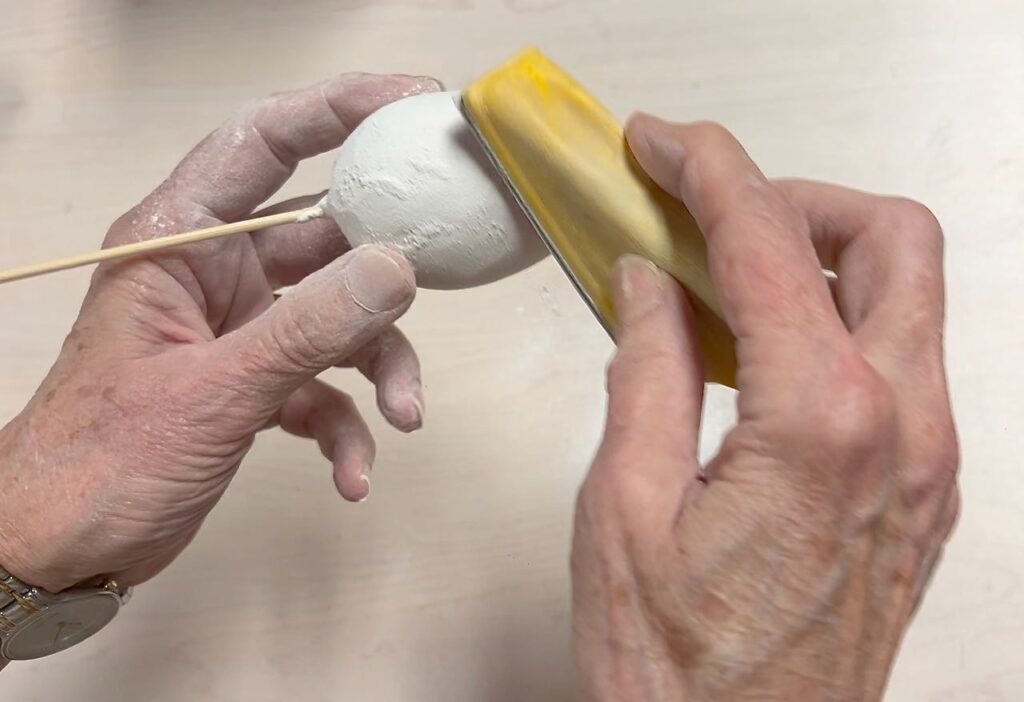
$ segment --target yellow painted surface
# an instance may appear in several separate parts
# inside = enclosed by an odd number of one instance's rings
[[[576,80],[538,50],[530,48],[470,85],[463,93],[463,101],[475,125],[504,168],[513,185],[610,328],[616,326],[612,292],[612,270],[617,259],[627,253],[639,253],[673,275],[690,290],[695,301],[698,328],[708,380],[734,385],[735,370],[734,339],[722,319],[709,275],[705,243],[697,225],[681,203],[662,190],[640,168],[627,145],[620,121]]]

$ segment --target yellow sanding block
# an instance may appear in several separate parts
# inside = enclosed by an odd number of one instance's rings
[[[496,166],[555,257],[606,329],[614,336],[615,316],[611,287],[613,266],[627,252],[642,255],[679,280],[692,293],[699,335],[708,381],[735,385],[735,340],[722,318],[708,271],[706,246],[700,230],[683,205],[660,188],[641,169],[627,145],[622,126],[608,110],[569,75],[536,49],[529,49],[474,83],[462,93],[462,110]]]

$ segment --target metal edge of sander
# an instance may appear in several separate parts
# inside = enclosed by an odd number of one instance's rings
[[[614,333],[612,327],[602,314],[593,299],[583,286],[574,272],[540,222],[513,181],[505,167],[490,147],[486,139],[477,126],[460,93],[455,101],[457,107],[463,116],[475,138],[482,148],[492,165],[551,254],[608,335],[614,340]]]

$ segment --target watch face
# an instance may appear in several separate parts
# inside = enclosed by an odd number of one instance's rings
[[[26,621],[6,642],[4,653],[7,658],[14,660],[24,660],[42,657],[65,649],[82,641],[103,628],[117,613],[120,603],[113,594],[99,593],[88,597],[56,603]]]

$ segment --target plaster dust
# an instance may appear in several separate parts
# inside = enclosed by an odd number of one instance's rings
[[[489,283],[529,267],[547,255],[546,248],[491,165],[457,107],[458,93],[434,93],[401,99],[372,114],[349,137],[339,150],[331,186],[323,205],[353,246],[376,242],[395,247],[407,257],[416,271],[418,285],[425,288],[460,289]]]
[[[324,206],[326,198],[312,207],[299,214],[296,218],[296,223],[303,223],[326,216],[326,212]]]

